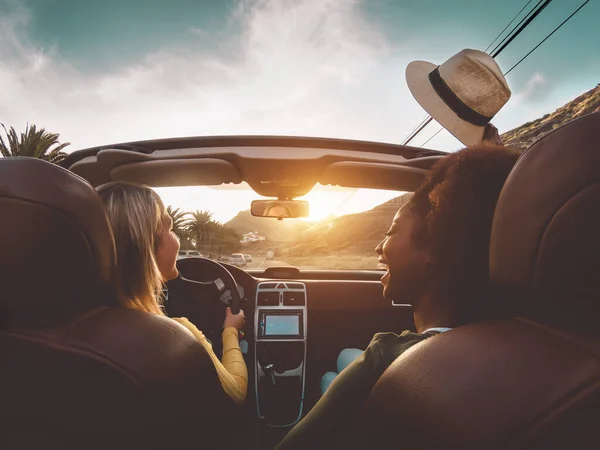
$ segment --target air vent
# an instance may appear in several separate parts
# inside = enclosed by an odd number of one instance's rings
[[[304,292],[283,292],[283,305],[288,306],[301,306],[305,305],[305,296]]]
[[[279,306],[279,292],[259,292],[258,295],[257,304],[260,306]]]
[[[287,287],[290,289],[303,289],[304,286],[302,284],[298,283],[286,283]]]
[[[276,285],[276,283],[262,283],[259,288],[262,289],[274,289]]]

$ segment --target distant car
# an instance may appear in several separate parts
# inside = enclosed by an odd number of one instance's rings
[[[243,254],[239,253],[235,253],[230,256],[228,260],[229,264],[239,267],[245,267],[246,265],[246,260]]]
[[[187,258],[196,257],[194,258],[198,258],[205,257],[199,251],[195,250],[180,250],[178,253],[177,259]]]
[[[272,251],[267,251],[266,255],[266,259],[268,260],[272,260],[274,256],[274,252]]]
[[[252,256],[249,254],[244,254],[244,259],[245,257],[246,262],[252,262]]]

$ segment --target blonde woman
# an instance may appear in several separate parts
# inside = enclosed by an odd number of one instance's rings
[[[165,315],[161,306],[162,283],[177,277],[176,259],[180,247],[178,237],[172,232],[172,222],[159,196],[149,187],[129,183],[117,182],[100,186],[97,191],[103,202],[113,230],[117,253],[117,280],[124,307],[141,310],[152,314]],[[238,404],[243,403],[247,395],[248,373],[238,342],[238,333],[246,321],[242,310],[236,316],[227,307],[223,335],[223,362],[219,360],[212,349],[211,345],[200,330],[185,318],[173,318],[189,330],[204,347],[212,359],[225,392]]]

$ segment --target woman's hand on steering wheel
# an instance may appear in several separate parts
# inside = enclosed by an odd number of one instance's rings
[[[226,311],[224,324],[224,328],[233,327],[240,331],[241,331],[245,324],[246,320],[244,312],[241,308],[237,314],[233,314],[230,307],[226,307]]]
[[[226,267],[213,260],[202,258],[181,259],[177,264],[180,274],[178,278],[168,282],[169,298],[167,303],[169,310],[169,315],[189,317],[211,343],[216,354],[220,357],[222,350],[222,335],[224,323],[224,312],[228,305],[231,309],[231,315],[236,329],[242,328],[244,321],[243,313],[237,315],[233,313],[239,312],[239,306],[244,296],[243,290]],[[229,313],[225,313],[226,320]]]

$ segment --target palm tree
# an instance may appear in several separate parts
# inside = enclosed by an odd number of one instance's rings
[[[189,212],[190,217],[187,221],[185,227],[191,239],[195,241],[196,245],[205,243],[207,235],[213,221],[212,218],[213,213],[207,210],[197,210],[194,212]]]
[[[59,164],[66,158],[67,154],[61,151],[71,143],[67,143],[59,144],[59,134],[51,133],[42,128],[38,130],[35,125],[30,126],[27,124],[25,133],[21,133],[20,138],[12,126],[8,131],[4,124],[0,124],[4,130],[7,139],[6,143],[0,134],[0,152],[3,157],[11,157],[22,156],[38,158],[52,163]]]
[[[166,210],[172,220],[173,226],[173,230],[180,238],[185,230],[185,225],[187,221],[186,216],[188,213],[180,210],[180,208],[173,208],[170,204]]]
[[[173,232],[179,237],[181,244],[183,248],[187,247],[189,243],[189,234],[186,226],[187,222],[186,216],[190,213],[188,213],[180,210],[180,208],[173,208],[170,204],[167,208],[167,212],[172,219],[173,227]]]

